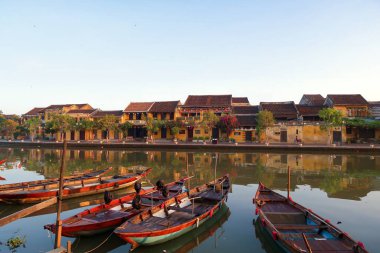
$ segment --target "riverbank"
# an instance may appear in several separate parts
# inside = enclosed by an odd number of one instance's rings
[[[68,141],[68,149],[117,149],[152,150],[188,150],[211,151],[236,152],[272,152],[281,153],[285,152],[304,153],[357,153],[380,154],[380,145],[360,144],[328,145],[305,145],[273,143],[268,144],[248,143],[241,144],[223,143],[216,144],[206,143],[178,142],[177,144],[170,141],[156,141],[155,143],[133,142],[110,142],[92,141],[94,142],[84,141],[78,142]],[[62,142],[40,141],[30,142],[32,141],[0,141],[0,148],[45,148],[62,149]]]

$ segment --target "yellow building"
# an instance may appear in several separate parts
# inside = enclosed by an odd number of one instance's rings
[[[125,115],[125,120],[132,124],[132,128],[128,131],[128,136],[135,139],[141,139],[146,137],[152,134],[154,139],[172,139],[173,137],[171,133],[169,128],[164,124],[159,131],[152,133],[148,133],[147,128],[147,120],[157,120],[163,123],[172,121],[176,120],[179,116],[179,106],[181,105],[180,101],[168,101],[146,102],[131,102],[124,111]]]

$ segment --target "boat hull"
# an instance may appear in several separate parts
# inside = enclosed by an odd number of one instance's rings
[[[38,193],[16,194],[9,194],[0,197],[3,202],[10,203],[22,204],[37,203],[57,196],[58,191],[50,191],[45,193]],[[62,198],[67,199],[85,196],[102,193],[106,191],[111,191],[118,190],[129,187],[141,178],[140,177],[134,180],[127,183],[120,184],[116,187],[114,186],[104,187],[101,185],[93,188],[95,189],[85,190],[80,189],[76,192],[70,190],[64,190]]]

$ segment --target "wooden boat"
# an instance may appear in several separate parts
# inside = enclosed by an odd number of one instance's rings
[[[320,252],[331,253],[335,252],[344,253],[366,253],[363,243],[354,241],[349,235],[333,225],[329,221],[322,218],[311,210],[304,207],[295,202],[291,198],[287,198],[271,190],[260,183],[253,201],[256,205],[256,212],[259,216],[261,224],[272,237],[279,246],[287,252]]]
[[[202,224],[202,226],[186,234],[186,236],[182,236],[170,241],[160,244],[154,245],[147,247],[140,247],[134,250],[135,253],[147,253],[168,252],[185,253],[190,252],[194,252],[194,249],[213,236],[215,240],[218,240],[217,235],[217,231],[228,219],[230,215],[230,211],[226,204],[222,204],[220,211],[216,212],[209,220]]]
[[[177,195],[181,193],[184,182],[191,178],[187,177],[180,180],[169,183],[165,185],[168,191],[168,197],[166,198],[162,196],[161,192],[157,191],[157,187],[145,190],[143,188],[140,192],[141,202],[141,209],[137,210],[133,208],[132,203],[133,199],[136,197],[136,193],[132,193],[120,198],[112,200],[109,204],[102,204],[74,215],[62,221],[62,235],[67,237],[90,236],[112,230],[119,226],[126,220],[141,212],[145,209],[161,203],[167,199]],[[56,229],[54,224],[44,225],[44,228],[49,230],[54,233]]]
[[[49,178],[49,179],[30,181],[17,183],[7,184],[0,185],[0,194],[5,191],[19,189],[26,189],[41,186],[48,186],[57,185],[59,181],[59,178]],[[72,181],[76,181],[84,179],[98,177],[108,172],[113,168],[111,167],[105,169],[94,171],[79,173],[77,173],[71,176],[68,176],[64,177],[64,183],[66,183]]]
[[[230,184],[228,176],[224,176],[211,184],[207,184],[191,189],[189,192],[183,193],[166,201],[161,204],[144,211],[130,219],[124,223],[114,231],[115,234],[132,245],[131,251],[140,245],[152,245],[162,243],[171,240],[180,236],[199,227],[221,209],[221,207],[226,200],[230,188]]]
[[[64,200],[65,199],[101,193],[105,191],[112,191],[130,186],[143,177],[145,177],[151,170],[150,168],[140,172],[127,174],[125,175],[120,175],[101,177],[82,178],[79,180],[69,180],[65,182],[62,195]],[[3,202],[10,203],[35,203],[57,196],[58,192],[58,183],[53,184],[41,185],[33,187],[18,189],[8,190],[0,192],[0,198]]]
[[[2,159],[4,160],[0,160],[0,165],[4,164],[6,161],[6,159]]]

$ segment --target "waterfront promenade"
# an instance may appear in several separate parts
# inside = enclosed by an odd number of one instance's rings
[[[208,142],[206,143],[182,142],[175,143],[171,141],[156,140],[158,141],[148,143],[136,141],[68,141],[68,148],[77,149],[118,149],[163,150],[193,150],[212,151],[235,152],[275,152],[279,153],[286,152],[308,153],[312,152],[321,153],[359,153],[380,154],[380,145],[364,144],[351,144],[333,145],[311,144],[307,144],[271,143],[267,144],[257,143],[243,143],[245,144],[223,143],[213,144]],[[62,148],[62,142],[48,141],[0,141],[0,148],[51,148],[58,149]]]

